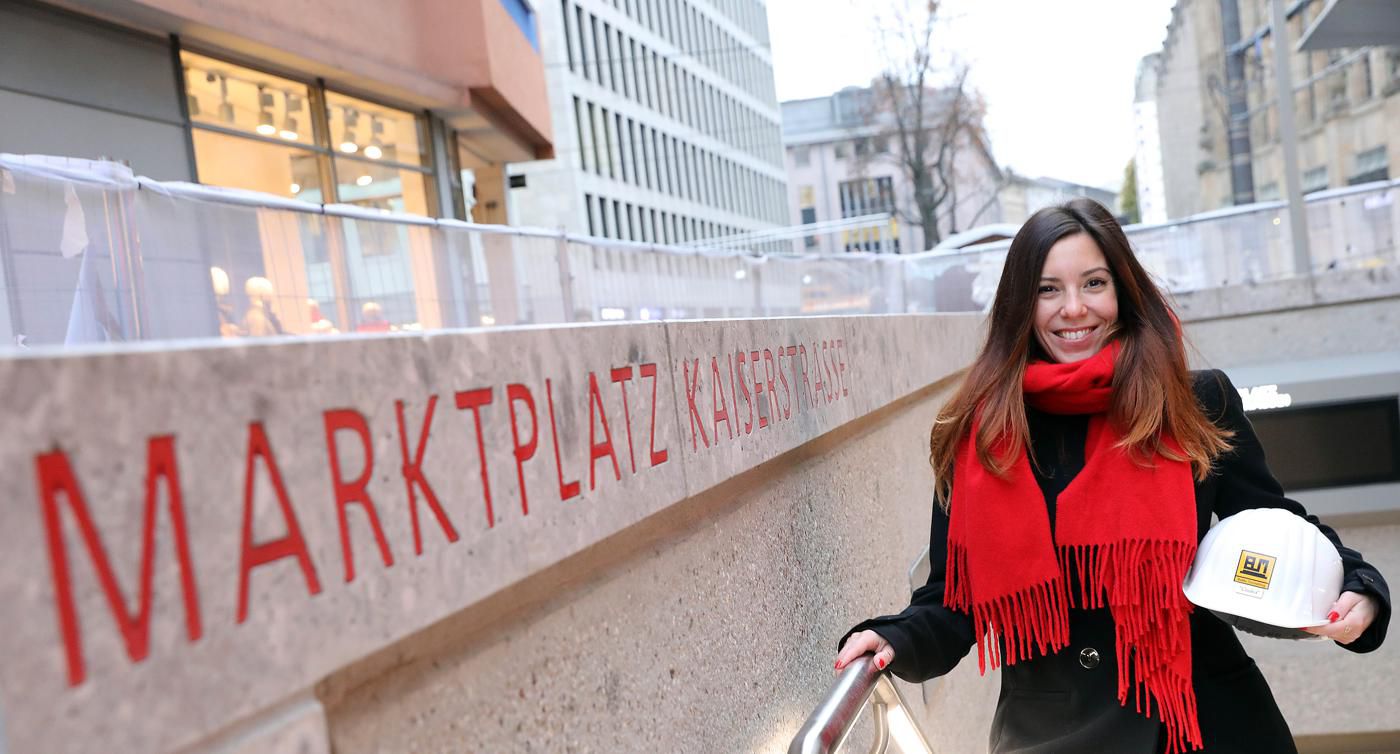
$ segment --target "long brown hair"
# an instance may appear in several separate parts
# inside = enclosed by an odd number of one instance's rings
[[[1121,444],[1146,463],[1155,453],[1174,460],[1189,460],[1196,479],[1205,478],[1215,457],[1229,448],[1230,433],[1215,426],[1203,413],[1193,392],[1180,325],[1166,298],[1136,258],[1121,227],[1108,210],[1094,200],[1080,198],[1038,211],[1026,221],[1011,243],[991,311],[987,339],[955,396],[943,407],[931,431],[930,460],[936,474],[936,497],[946,509],[950,498],[950,483],[958,441],[970,433],[975,413],[980,419],[975,444],[978,461],[991,472],[1004,476],[1024,448],[1029,453],[1029,433],[1021,384],[1028,360],[1049,358],[1033,334],[1036,303],[1042,270],[1050,249],[1061,239],[1080,233],[1088,234],[1104,254],[1113,278],[1119,310],[1113,337],[1123,344],[1115,370],[1113,397],[1107,418],[1122,434]],[[1004,455],[994,456],[992,449],[1003,436],[1009,440]],[[1179,455],[1164,445],[1163,436],[1173,436],[1181,450]]]

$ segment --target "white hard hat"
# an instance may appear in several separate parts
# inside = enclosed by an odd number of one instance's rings
[[[1342,561],[1334,545],[1312,523],[1286,510],[1269,508],[1244,510],[1217,523],[1201,541],[1191,568],[1182,587],[1189,602],[1209,610],[1238,629],[1254,634],[1275,638],[1317,638],[1301,628],[1327,625],[1330,609],[1341,593],[1343,578]]]

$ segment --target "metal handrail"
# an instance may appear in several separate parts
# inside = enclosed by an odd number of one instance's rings
[[[891,680],[888,672],[875,668],[873,656],[867,654],[852,661],[839,676],[821,703],[801,727],[789,746],[788,754],[831,754],[839,750],[850,734],[862,710],[869,704],[875,733],[870,754],[883,754],[894,739],[906,753],[912,749],[920,754],[931,754],[931,749],[909,712],[903,696]],[[901,718],[899,726],[892,726],[890,720],[895,717]]]

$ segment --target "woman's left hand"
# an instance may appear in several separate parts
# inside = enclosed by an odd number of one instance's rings
[[[1314,634],[1324,636],[1345,645],[1351,643],[1361,636],[1372,623],[1376,615],[1376,606],[1372,597],[1348,591],[1342,593],[1331,609],[1331,614],[1336,616],[1328,625],[1303,629]]]

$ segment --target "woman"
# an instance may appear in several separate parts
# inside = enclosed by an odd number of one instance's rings
[[[1277,507],[1307,516],[1301,505],[1285,497],[1268,468],[1235,389],[1221,372],[1189,373],[1180,327],[1164,296],[1134,256],[1120,227],[1106,208],[1086,198],[1036,212],[1013,239],[992,309],[987,341],[956,396],[944,407],[931,433],[931,459],[937,479],[930,548],[931,575],[903,612],[862,622],[844,636],[835,667],[872,652],[877,666],[915,683],[949,672],[976,642],[980,667],[1005,665],[990,739],[992,752],[1294,752],[1291,736],[1265,681],[1229,626],[1205,609],[1192,610],[1180,590],[1183,578],[1211,520],[1251,508]],[[1344,562],[1344,589],[1326,626],[1311,630],[1359,653],[1375,650],[1384,638],[1390,612],[1388,589],[1380,574],[1313,517],[1308,517],[1338,548]]]

